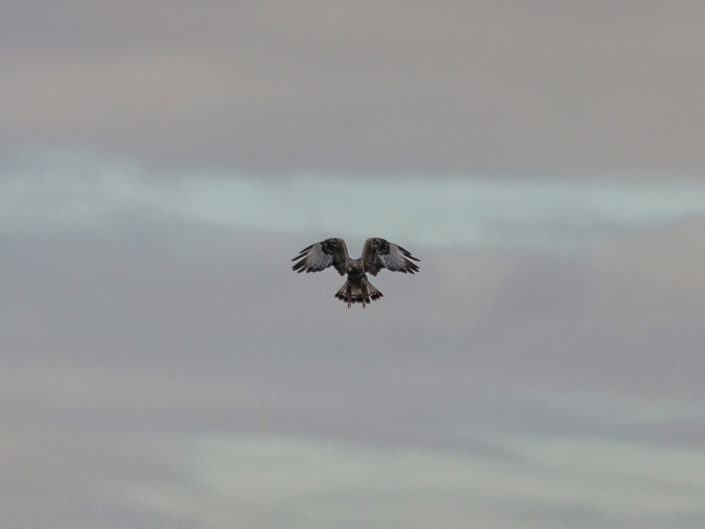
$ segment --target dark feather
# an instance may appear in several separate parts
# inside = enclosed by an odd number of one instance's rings
[[[338,238],[330,238],[318,243],[308,246],[300,251],[299,255],[293,258],[292,261],[298,261],[293,265],[292,269],[300,273],[304,271],[308,273],[321,271],[332,265],[342,275],[345,273],[348,256],[347,249],[343,240]]]
[[[399,246],[384,239],[378,238],[371,238],[366,241],[363,251],[362,259],[365,273],[366,271],[374,276],[381,270],[385,268],[391,271],[396,271],[413,274],[419,271],[419,267],[411,260],[419,262],[409,251]]]

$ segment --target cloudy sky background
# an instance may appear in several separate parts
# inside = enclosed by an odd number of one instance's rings
[[[705,197],[705,66],[704,5],[698,2],[354,2],[151,2],[8,2],[0,19],[0,433],[0,511],[10,527],[122,528],[534,527],[701,528],[705,522]],[[289,259],[306,244],[338,234],[356,255],[367,236],[384,236],[412,250],[422,261],[419,276],[383,273],[373,282],[386,296],[366,309],[346,307],[332,297],[343,281],[335,272],[293,275]]]

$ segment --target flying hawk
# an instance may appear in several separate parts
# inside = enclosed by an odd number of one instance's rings
[[[414,274],[419,271],[419,266],[412,261],[420,261],[404,248],[381,238],[368,238],[364,245],[361,258],[350,259],[344,240],[340,238],[330,238],[304,248],[292,261],[297,261],[292,268],[299,273],[304,272],[318,272],[332,265],[341,275],[347,274],[347,280],[334,296],[347,303],[348,309],[352,303],[361,302],[364,309],[366,304],[383,296],[368,280],[366,273],[376,276],[379,271],[385,268],[391,271],[397,271]]]

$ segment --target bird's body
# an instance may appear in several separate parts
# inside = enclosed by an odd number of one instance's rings
[[[386,268],[392,271],[399,271],[413,274],[419,271],[419,266],[412,261],[420,261],[403,248],[380,238],[369,238],[365,243],[361,258],[351,259],[348,254],[345,242],[339,238],[330,238],[305,248],[291,261],[297,261],[292,268],[298,272],[318,272],[332,265],[342,275],[347,274],[347,280],[334,296],[346,302],[349,308],[352,303],[360,302],[364,307],[373,300],[382,297],[382,293],[371,284],[367,277],[367,272],[375,276],[381,269]]]

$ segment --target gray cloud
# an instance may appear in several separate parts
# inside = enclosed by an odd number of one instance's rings
[[[646,2],[583,6],[580,2],[486,3],[175,2],[119,3],[70,1],[5,3],[0,24],[1,63],[0,280],[0,511],[14,528],[206,527],[461,526],[471,520],[485,527],[592,527],[701,529],[703,524],[703,357],[705,300],[702,153],[703,8],[696,3]],[[367,235],[389,236],[422,258],[421,275],[383,274],[374,281],[386,296],[368,308],[348,311],[331,296],[343,280],[335,273],[295,275],[287,259],[318,237],[347,235],[354,253]],[[332,209],[323,206],[342,195],[357,198]],[[658,182],[628,182],[629,175],[664,178]],[[404,182],[378,177],[402,174]],[[254,178],[273,171],[279,178]]]
[[[587,11],[581,2],[542,2],[529,4],[448,2],[292,3],[281,2],[189,4],[157,1],[123,5],[65,2],[10,2],[2,22],[2,137],[5,149],[68,146],[123,153],[169,164],[219,165],[253,171],[305,169],[375,172],[451,172],[511,175],[628,175],[695,176],[705,169],[701,87],[705,82],[701,61],[705,40],[699,22],[705,14],[700,4],[679,2],[602,3]]]
[[[95,230],[50,230],[1,234],[3,355],[0,382],[4,437],[11,449],[3,452],[2,511],[21,527],[39,527],[54,519],[56,527],[148,525],[158,527],[257,525],[291,518],[293,526],[321,527],[358,520],[378,528],[400,515],[420,493],[435,522],[477,516],[496,528],[516,526],[516,517],[529,516],[526,527],[540,527],[556,515],[564,527],[585,527],[589,521],[612,519],[615,527],[699,527],[703,514],[696,501],[704,484],[696,472],[705,438],[702,423],[703,280],[702,222],[698,220],[612,239],[592,253],[559,255],[516,249],[414,249],[422,258],[423,273],[413,277],[381,276],[376,280],[386,297],[366,310],[348,311],[331,296],[341,281],[337,274],[294,275],[288,267],[286,247],[296,251],[302,243],[276,232],[243,230],[186,220],[153,218],[125,210],[121,224]],[[295,494],[282,485],[288,478],[306,487]],[[417,476],[412,488],[392,476]],[[242,483],[259,483],[268,493],[249,489]],[[306,508],[307,500],[321,506],[313,516]],[[215,447],[208,439],[214,435],[223,441]],[[421,517],[411,527],[428,527]],[[263,470],[278,461],[276,473]]]

